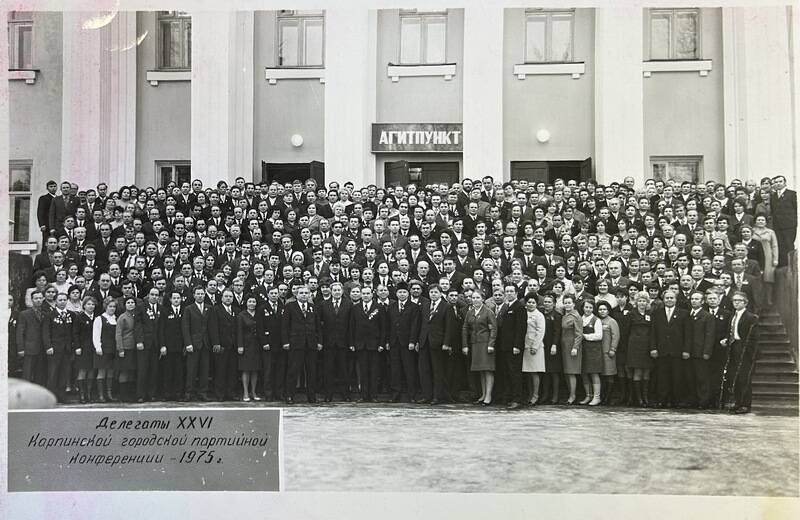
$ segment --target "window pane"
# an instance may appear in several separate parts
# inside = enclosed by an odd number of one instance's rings
[[[669,178],[677,182],[685,182],[683,181],[697,182],[698,178],[699,162],[695,161],[682,161],[678,162],[669,162]]]
[[[446,18],[442,17],[431,17],[426,20],[426,47],[425,54],[427,63],[444,63],[446,60],[445,52],[446,46]]]
[[[181,66],[182,47],[181,34],[182,29],[180,21],[161,21],[162,35],[162,66],[166,68],[177,68]]]
[[[553,15],[551,25],[551,50],[550,61],[563,61],[565,62],[572,61],[572,15]]]
[[[659,59],[670,59],[670,36],[671,16],[667,13],[651,13],[650,36],[650,59],[656,60]]]
[[[294,66],[298,65],[298,28],[296,20],[279,20],[279,35],[278,66]]]
[[[694,59],[698,57],[697,49],[698,37],[697,39],[698,21],[696,12],[677,12],[675,19],[675,59]]]
[[[13,220],[12,229],[12,241],[29,241],[30,196],[12,196],[12,216]]]
[[[529,16],[526,23],[526,62],[541,62],[546,61],[545,50],[546,17],[542,16]]]
[[[10,170],[9,183],[9,191],[16,192],[23,192],[30,191],[31,177],[31,172],[29,168],[15,168],[13,166]]]
[[[666,180],[666,172],[667,168],[666,163],[653,163],[652,166],[653,172],[653,176],[654,180]]]
[[[183,58],[181,65],[181,67],[190,68],[191,64],[191,20],[187,20],[183,22]]]
[[[416,17],[403,17],[401,20],[401,44],[400,63],[407,63],[416,64],[421,62],[421,30],[420,19]]]
[[[18,28],[17,53],[17,67],[20,68],[28,69],[32,68],[32,26],[28,25],[20,25]]]
[[[172,166],[160,166],[161,187],[165,187],[172,180],[173,174],[173,170]]]
[[[304,42],[305,46],[304,58],[306,66],[321,66],[323,63],[323,54],[324,50],[323,41],[323,23],[321,19],[310,19],[305,21],[305,38]]]
[[[185,182],[191,182],[191,165],[176,165],[175,168],[177,179],[177,184],[180,185]]]

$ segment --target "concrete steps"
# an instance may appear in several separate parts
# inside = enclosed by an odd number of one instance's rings
[[[779,314],[774,311],[766,311],[760,316],[759,329],[759,348],[752,377],[753,408],[762,413],[778,415],[798,415],[798,397],[800,393],[800,380],[796,362],[792,354],[791,343],[785,327]]]

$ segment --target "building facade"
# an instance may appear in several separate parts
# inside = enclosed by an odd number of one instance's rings
[[[625,177],[728,181],[784,173],[794,186],[799,166],[796,56],[800,48],[798,12],[790,7],[748,8],[641,8],[511,9],[479,6],[435,11],[335,8],[324,11],[154,12],[20,12],[4,13],[9,35],[11,249],[33,249],[39,235],[34,202],[48,180],[69,180],[85,187],[105,181],[113,188],[130,184],[149,186],[200,178],[207,185],[241,176],[256,182],[300,178],[379,185],[443,182],[492,174],[495,178],[551,181],[557,177],[611,182]]]

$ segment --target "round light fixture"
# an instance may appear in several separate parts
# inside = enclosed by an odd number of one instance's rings
[[[549,131],[545,129],[540,129],[536,134],[536,138],[538,142],[543,143],[547,143],[550,139],[551,135]]]
[[[304,141],[302,135],[298,134],[293,134],[290,139],[292,146],[296,147],[300,147],[303,145]]]

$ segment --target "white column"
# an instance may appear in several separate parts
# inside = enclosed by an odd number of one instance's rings
[[[491,175],[497,180],[507,180],[504,172],[503,155],[503,9],[497,6],[477,4],[464,8],[464,48],[463,71],[463,87],[463,130],[464,140],[462,177],[478,178],[484,175]]]
[[[785,7],[723,8],[723,45],[725,144],[725,182],[737,178],[758,180],[762,177],[783,174],[790,180],[796,178],[796,139],[793,73],[793,56],[790,26],[792,22],[789,10]]]
[[[644,155],[642,62],[643,56],[643,8],[639,7],[599,8],[595,11],[595,178],[601,183],[620,181],[628,175],[635,179],[637,188],[643,186],[648,160]]]
[[[333,181],[341,183],[350,181],[359,187],[376,182],[375,160],[371,152],[371,123],[375,121],[376,103],[376,63],[375,47],[377,43],[377,17],[376,12],[361,8],[333,7],[325,11],[325,104],[324,130],[325,139],[324,154],[326,183]]]
[[[136,14],[132,12],[118,12],[111,20],[105,21],[106,13],[63,12],[63,58],[62,145],[61,178],[78,183],[83,188],[93,186],[102,181],[108,183],[113,189],[135,180],[136,112]]]
[[[253,12],[192,12],[191,126],[191,149],[192,177],[203,181],[205,186],[214,185],[221,179],[232,181],[236,176],[252,177],[253,134]]]

